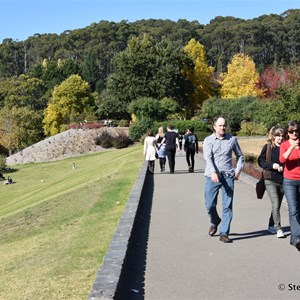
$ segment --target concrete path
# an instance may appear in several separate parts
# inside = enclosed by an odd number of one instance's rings
[[[253,179],[244,176],[235,184],[234,213],[230,236],[233,240],[233,244],[225,244],[219,241],[219,232],[213,237],[208,236],[209,221],[204,204],[204,161],[201,153],[196,156],[195,173],[188,173],[184,153],[176,156],[175,174],[169,174],[168,166],[163,174],[159,172],[158,160],[156,161],[155,172],[152,180],[153,188],[151,192],[152,203],[145,257],[143,293],[132,285],[131,294],[127,299],[163,300],[175,299],[182,300],[207,299],[300,299],[300,253],[289,244],[289,236],[285,239],[279,239],[274,235],[269,234],[266,230],[270,213],[270,203],[267,195],[261,200],[256,199]],[[282,226],[289,235],[289,227],[287,206],[282,207]]]

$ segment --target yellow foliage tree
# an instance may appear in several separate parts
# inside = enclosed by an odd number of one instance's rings
[[[54,135],[66,129],[66,126],[73,122],[77,122],[84,121],[86,117],[92,115],[94,104],[94,95],[91,93],[89,84],[78,75],[72,75],[64,81],[58,86],[55,87],[51,98],[47,108],[46,108],[43,122],[44,124],[44,131],[46,135]]]
[[[204,100],[209,98],[213,96],[214,91],[211,79],[214,71],[213,67],[208,66],[206,59],[206,55],[205,50],[203,45],[198,42],[194,38],[189,41],[189,43],[184,47],[184,51],[187,55],[194,63],[194,68],[184,70],[184,73],[187,79],[192,82],[194,89],[193,93],[190,96],[191,106],[193,110],[197,109],[201,105]]]
[[[11,108],[5,107],[1,109],[0,114],[0,144],[5,147],[9,151],[9,155],[11,155],[12,154],[14,150],[18,149],[19,143],[19,128],[17,120],[17,113],[18,108],[15,107]]]
[[[219,82],[221,85],[220,93],[223,98],[235,98],[245,96],[263,96],[263,91],[258,88],[257,85],[259,78],[259,74],[256,69],[254,61],[248,56],[242,53],[239,53],[234,56],[231,62],[227,67],[227,73],[221,73]]]

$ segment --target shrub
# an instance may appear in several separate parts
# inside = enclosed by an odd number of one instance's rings
[[[129,146],[133,144],[133,140],[128,137],[128,135],[124,132],[122,132],[117,135],[112,135],[110,132],[106,131],[102,131],[95,139],[95,144],[100,146],[104,148],[109,148],[114,147],[118,149],[124,148]]]
[[[202,141],[208,136],[212,133],[211,132],[207,132],[199,131],[200,132],[195,132],[196,136],[197,134],[198,141]]]
[[[2,170],[6,169],[6,159],[4,155],[0,155],[0,170]]]
[[[133,140],[127,136],[128,135],[124,133],[120,133],[115,137],[113,137],[112,142],[113,147],[117,148],[118,149],[125,148],[133,144]]]
[[[249,154],[247,152],[244,156],[245,163],[246,162],[251,163],[255,163],[257,162],[257,158],[259,158],[253,154]]]
[[[142,119],[133,125],[129,127],[129,137],[135,141],[139,140],[147,131],[148,129],[153,127],[153,122],[149,119]]]
[[[112,142],[112,136],[109,132],[105,131],[102,131],[95,139],[95,144],[100,146],[104,148],[108,148],[112,147],[113,143]]]
[[[265,125],[262,123],[251,122],[247,122],[243,121],[242,123],[241,121],[241,130],[239,131],[239,135],[245,135],[249,136],[256,135],[264,135],[267,133],[267,129]]]
[[[129,127],[129,121],[124,119],[123,119],[119,121],[118,126],[119,127]]]

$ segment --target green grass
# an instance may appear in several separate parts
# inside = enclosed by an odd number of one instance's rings
[[[106,252],[109,244],[128,199],[131,190],[143,163],[142,146],[136,146],[119,150],[110,150],[91,155],[48,163],[18,165],[13,167],[17,170],[4,176],[10,175],[16,183],[11,185],[0,185],[0,191],[0,293],[0,299],[86,299],[92,287],[97,271]],[[73,161],[77,167],[75,171],[71,170]]]

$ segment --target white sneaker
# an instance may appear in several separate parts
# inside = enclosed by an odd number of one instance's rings
[[[268,228],[268,232],[272,234],[276,234],[277,232],[274,226],[269,226]]]
[[[277,238],[285,238],[285,236],[282,230],[280,229],[278,230],[277,231]]]

